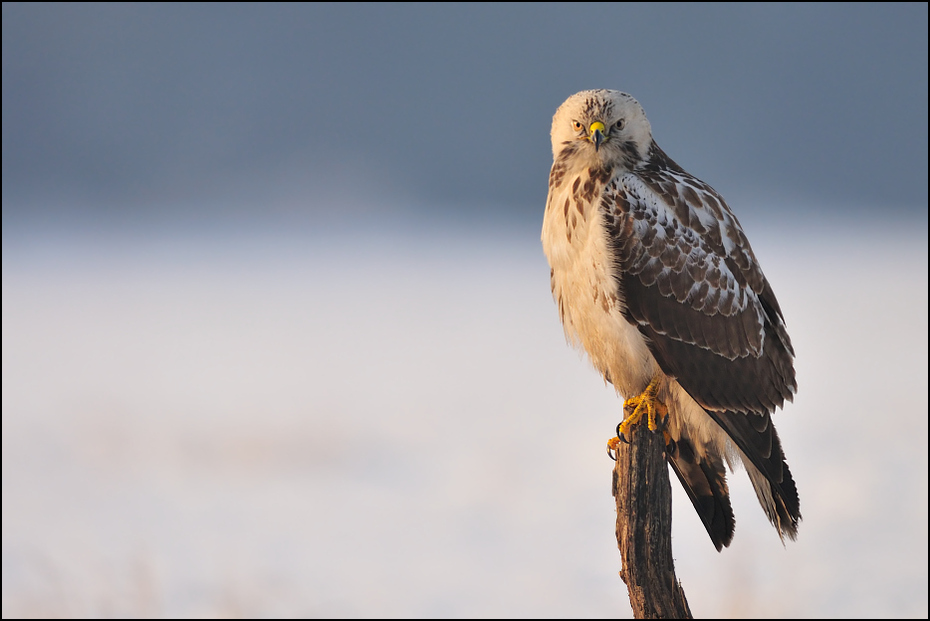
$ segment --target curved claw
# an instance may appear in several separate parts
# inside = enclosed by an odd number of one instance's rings
[[[622,427],[623,423],[622,422],[617,425],[616,432],[616,438],[621,442],[626,444],[630,444],[629,438],[622,431]]]
[[[607,451],[608,455],[613,461],[617,461],[617,458],[614,454],[617,450],[621,441],[625,441],[619,436],[610,439],[607,444]]]
[[[661,378],[656,376],[641,394],[625,400],[623,409],[626,417],[617,425],[616,437],[611,439],[608,444],[608,454],[616,461],[613,452],[617,450],[621,442],[629,445],[634,426],[646,417],[648,429],[653,432],[661,431],[665,437],[667,445],[670,437],[666,430],[669,420],[669,412],[667,406],[658,399],[657,395],[660,388]]]

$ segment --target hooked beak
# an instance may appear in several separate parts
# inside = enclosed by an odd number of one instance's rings
[[[606,138],[606,128],[604,124],[598,121],[591,124],[589,131],[589,139],[594,145],[597,152],[600,146]]]

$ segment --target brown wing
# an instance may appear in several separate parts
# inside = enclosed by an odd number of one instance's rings
[[[717,422],[763,475],[769,488],[771,503],[767,501],[763,490],[754,482],[759,500],[769,519],[778,530],[780,535],[795,539],[797,534],[798,524],[801,518],[798,493],[777,434],[769,413],[763,415],[708,411],[709,415]]]
[[[679,168],[654,143],[649,164],[640,170],[617,177],[609,183],[601,206],[616,259],[617,284],[626,319],[639,328],[662,371],[673,378],[701,405],[762,474],[766,481],[753,481],[760,502],[780,534],[794,538],[800,516],[797,492],[769,415],[793,396],[797,388],[793,363],[794,352],[777,301],[736,218],[716,191]],[[689,460],[689,444],[685,444],[668,457],[718,549],[732,538],[732,517],[719,454]]]
[[[683,171],[653,165],[653,168],[619,176],[609,183],[601,206],[617,262],[618,290],[625,305],[625,316],[647,339],[653,354],[665,373],[673,377],[701,405],[709,409],[749,413],[771,412],[793,396],[796,386],[792,348],[778,304],[734,215],[713,189]]]

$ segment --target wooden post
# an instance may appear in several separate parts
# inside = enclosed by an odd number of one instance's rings
[[[684,592],[675,574],[671,548],[671,493],[663,434],[650,432],[644,423],[634,429],[630,444],[620,443],[613,475],[613,489],[617,510],[616,534],[622,562],[621,577],[627,586],[634,617],[638,619],[692,618]]]

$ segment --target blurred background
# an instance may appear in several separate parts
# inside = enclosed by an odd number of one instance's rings
[[[343,5],[3,4],[2,11],[2,616],[187,616],[598,617],[631,615],[613,533],[612,465],[603,448],[620,417],[620,400],[563,340],[539,240],[551,155],[550,118],[563,99],[583,88],[614,88],[630,92],[645,106],[657,141],[680,165],[718,189],[738,215],[778,296],[798,354],[799,394],[775,419],[802,498],[800,540],[782,546],[741,471],[730,478],[738,529],[732,546],[718,555],[674,477],[674,555],[693,613],[705,617],[927,617],[927,267],[927,4]]]

